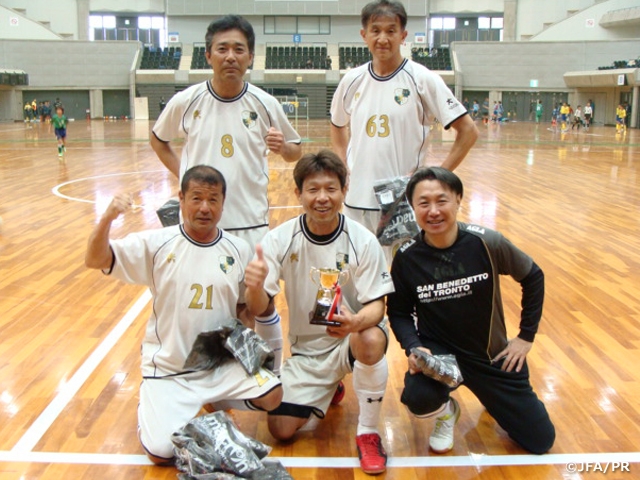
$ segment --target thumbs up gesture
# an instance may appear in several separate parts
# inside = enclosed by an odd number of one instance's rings
[[[264,253],[261,245],[257,243],[255,256],[251,262],[247,266],[245,272],[245,284],[248,289],[263,289],[265,281],[269,271],[267,263],[264,258]]]

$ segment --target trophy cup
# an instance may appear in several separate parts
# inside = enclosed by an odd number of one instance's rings
[[[316,304],[314,309],[309,315],[311,324],[330,326],[339,326],[341,323],[331,320],[335,313],[339,314],[339,308],[341,297],[341,287],[348,279],[348,270],[341,270],[336,269],[311,267],[310,276],[313,282],[319,287],[316,297]]]

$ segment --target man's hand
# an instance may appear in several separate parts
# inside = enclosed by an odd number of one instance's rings
[[[109,244],[109,234],[112,222],[133,205],[131,195],[117,194],[112,200],[95,227],[89,238],[88,242],[87,251],[85,255],[85,265],[89,268],[100,269],[104,270],[110,268],[113,263],[113,253]]]
[[[264,259],[263,249],[261,245],[257,244],[255,249],[256,253],[256,258],[249,262],[245,270],[245,284],[247,288],[251,289],[264,290],[264,283],[267,277],[269,269],[267,263]]]
[[[415,354],[411,353],[408,358],[408,366],[409,372],[412,376],[413,375],[417,373],[422,373],[421,369],[418,367],[417,362],[418,357]],[[432,354],[430,350],[424,347],[417,347],[418,349],[427,353],[431,355]]]
[[[276,154],[282,154],[283,146],[285,145],[284,134],[280,131],[271,126],[265,138],[266,143],[269,149],[272,152]]]
[[[113,221],[116,219],[133,205],[133,201],[130,195],[121,194],[117,194],[112,200],[103,215],[104,218]]]
[[[510,372],[515,369],[516,372],[520,372],[524,364],[527,354],[531,349],[533,344],[518,337],[515,337],[509,341],[507,347],[491,360],[493,364],[503,358],[505,359],[501,368],[502,371]]]
[[[353,332],[357,332],[361,330],[361,324],[360,317],[356,314],[354,314],[347,308],[341,305],[340,310],[340,314],[334,314],[331,320],[340,323],[340,326],[327,326],[326,331],[329,336],[337,338],[343,338]]]

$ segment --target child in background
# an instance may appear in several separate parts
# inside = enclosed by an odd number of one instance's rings
[[[621,104],[619,104],[616,110],[616,133],[622,133],[626,131],[626,111],[625,107]]]
[[[554,132],[557,132],[558,128],[559,107],[556,103],[552,111],[551,118],[551,122],[552,128],[550,129]]]
[[[56,113],[52,119],[52,123],[54,127],[56,137],[58,141],[58,156],[62,157],[66,149],[65,145],[66,135],[67,118],[64,114],[64,109],[61,105],[56,108]]]

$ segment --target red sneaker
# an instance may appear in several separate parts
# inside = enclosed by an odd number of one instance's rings
[[[386,469],[387,455],[382,445],[380,436],[376,433],[364,434],[356,437],[356,442],[361,468],[366,474],[378,474],[384,472]]]
[[[345,395],[345,389],[344,382],[340,381],[337,387],[333,397],[331,401],[331,405],[337,405],[341,402]]]

